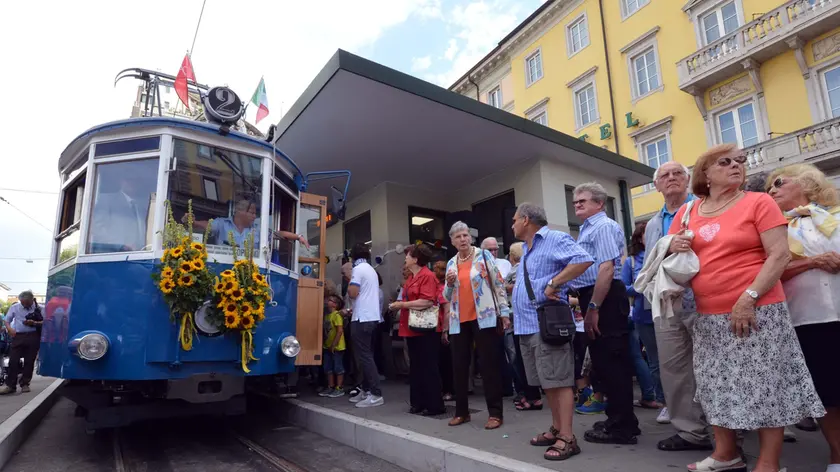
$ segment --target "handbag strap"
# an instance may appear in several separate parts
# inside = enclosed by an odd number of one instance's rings
[[[681,223],[681,229],[687,229],[690,219],[690,213],[692,209],[693,205],[696,200],[692,200],[686,204],[686,210],[682,218]]]
[[[533,291],[528,272],[527,267],[527,253],[523,258],[521,263],[524,273],[524,279],[527,293],[532,303],[535,303],[535,295]]]
[[[486,250],[480,249],[482,256],[484,260],[486,270],[488,283],[490,288],[491,295],[493,300],[495,311],[497,316],[499,316],[499,311],[497,302],[496,298],[495,287],[495,283],[493,282],[493,278],[490,274],[490,270],[486,256],[485,251]]]

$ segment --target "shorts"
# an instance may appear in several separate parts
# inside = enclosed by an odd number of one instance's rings
[[[344,356],[344,351],[339,351],[331,352],[327,350],[324,350],[324,357],[323,366],[326,374],[344,375],[345,371],[343,360]]]
[[[540,386],[545,389],[573,387],[575,383],[575,366],[574,352],[572,348],[572,343],[567,343],[561,346],[548,345],[543,342],[539,333],[528,335],[522,335],[519,339],[523,363],[529,386]]]

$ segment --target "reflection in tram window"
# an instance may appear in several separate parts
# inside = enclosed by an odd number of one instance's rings
[[[299,250],[299,257],[306,258],[320,258],[321,226],[321,208],[317,206],[307,205],[301,204],[298,220],[298,234],[303,235],[310,245],[308,249],[302,246]]]
[[[64,190],[58,232],[56,239],[58,245],[56,253],[56,259],[55,263],[58,264],[75,257],[78,253],[79,233],[82,205],[86,180],[84,174]]]
[[[88,253],[94,254],[150,250],[153,233],[155,195],[157,183],[158,159],[149,159],[125,161],[97,165],[92,210],[92,220],[88,243]]]
[[[227,150],[199,144],[179,139],[173,139],[174,156],[177,160],[176,171],[169,173],[169,199],[176,220],[182,220],[187,210],[188,201],[192,199],[192,206],[195,217],[194,231],[197,235],[203,233],[209,220],[213,220],[207,245],[228,245],[228,233],[233,232],[235,243],[241,247],[253,232],[255,249],[260,247],[260,240],[261,164],[261,159]]]
[[[294,227],[296,201],[285,191],[280,186],[276,184],[272,186],[272,201],[271,216],[272,224],[271,229],[278,232],[281,231],[292,232]],[[286,268],[293,268],[293,263],[295,242],[282,238],[274,238],[271,245],[272,249],[271,262]],[[301,250],[306,251],[305,247],[301,245]]]

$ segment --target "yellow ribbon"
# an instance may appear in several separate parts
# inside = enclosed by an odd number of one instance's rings
[[[253,356],[253,336],[251,330],[242,330],[241,333],[242,338],[241,341],[241,364],[242,368],[245,373],[250,373],[250,369],[247,368],[247,364],[252,360],[259,360]]]
[[[186,351],[192,350],[194,326],[192,313],[188,312],[181,317],[181,323],[179,336],[182,349]]]

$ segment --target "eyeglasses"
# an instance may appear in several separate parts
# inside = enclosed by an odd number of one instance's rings
[[[678,178],[685,177],[686,175],[685,171],[679,170],[675,170],[675,171],[663,173],[659,175],[658,176],[657,180],[665,180],[673,176],[674,178]]]
[[[717,160],[716,164],[721,167],[729,167],[733,161],[739,164],[744,164],[747,160],[746,155],[740,155],[732,158],[728,157],[722,157]]]
[[[577,200],[573,201],[573,205],[576,206],[581,206],[585,203],[591,199],[579,199],[581,200]]]
[[[773,188],[779,189],[787,183],[783,178],[779,177],[778,176],[766,189],[767,193],[768,192]]]

